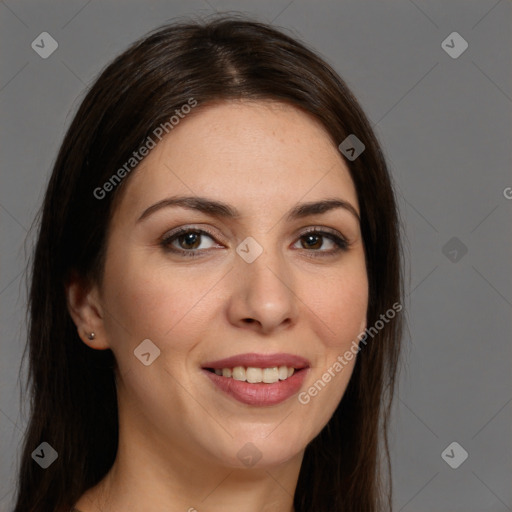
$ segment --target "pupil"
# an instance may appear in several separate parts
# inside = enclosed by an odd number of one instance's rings
[[[309,247],[318,246],[318,242],[320,238],[319,235],[306,235],[306,237],[307,243]]]
[[[186,248],[193,248],[197,247],[197,243],[200,236],[196,233],[189,233],[185,235],[183,235],[185,245],[190,246],[188,245],[192,245],[195,247],[188,247]]]

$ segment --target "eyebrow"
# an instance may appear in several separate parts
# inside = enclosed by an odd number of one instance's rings
[[[157,211],[167,207],[179,207],[199,211],[214,217],[222,218],[237,219],[241,217],[240,212],[235,208],[223,202],[202,197],[192,196],[174,196],[160,201],[147,208],[136,221],[139,222],[148,217]],[[294,206],[286,215],[286,220],[290,221],[312,215],[322,214],[334,209],[342,208],[350,212],[360,223],[360,218],[356,209],[347,201],[337,198],[328,198],[323,200],[303,203]]]

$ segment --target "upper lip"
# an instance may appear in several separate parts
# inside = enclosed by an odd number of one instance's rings
[[[310,366],[309,361],[301,356],[284,353],[267,354],[247,353],[205,363],[201,367],[214,369],[231,368],[239,366],[261,368],[266,368],[282,366],[292,367],[296,369],[302,369]]]

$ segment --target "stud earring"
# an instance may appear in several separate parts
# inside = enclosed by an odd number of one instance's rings
[[[90,340],[94,340],[95,338],[95,334],[96,333],[92,332],[88,334],[88,339]]]

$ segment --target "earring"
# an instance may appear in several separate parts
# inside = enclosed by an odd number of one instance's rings
[[[90,332],[92,333],[88,334],[88,339],[90,340],[94,340],[95,338],[95,334],[94,332]]]

